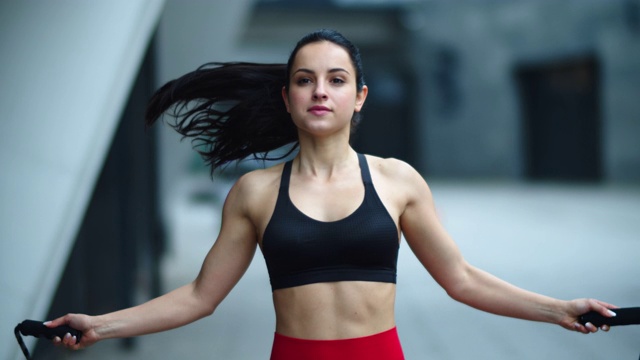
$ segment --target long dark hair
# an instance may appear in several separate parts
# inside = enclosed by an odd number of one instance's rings
[[[296,45],[290,56],[287,64],[263,64],[242,62],[208,63],[195,70],[167,83],[155,92],[148,105],[144,123],[150,126],[165,113],[175,118],[175,122],[170,124],[176,131],[185,137],[191,138],[194,148],[211,168],[211,173],[225,164],[251,156],[263,160],[278,160],[289,156],[298,146],[297,130],[285,106],[281,93],[283,87],[288,91],[290,70],[296,55],[303,46],[315,42],[328,41],[340,46],[348,52],[356,72],[357,90],[361,92],[364,82],[359,50],[348,40],[336,31],[323,29],[304,36]],[[281,148],[290,144],[288,150],[275,156],[270,155],[271,151]],[[360,113],[354,113],[352,120],[352,132],[360,119]]]

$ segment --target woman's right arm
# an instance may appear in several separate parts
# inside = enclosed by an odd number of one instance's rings
[[[67,336],[63,339],[55,338],[54,344],[61,344],[70,349],[77,349],[87,347],[100,340],[136,336],[168,330],[188,324],[212,313],[244,274],[254,256],[257,244],[255,227],[249,216],[251,186],[244,180],[244,176],[232,188],[224,204],[220,234],[205,259],[198,276],[194,281],[159,297],[137,306],[98,316],[90,316],[79,314],[68,314],[45,324],[50,327],[68,325],[84,333],[78,345],[73,337]]]

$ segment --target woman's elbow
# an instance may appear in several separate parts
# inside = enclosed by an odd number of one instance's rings
[[[472,291],[472,277],[471,275],[472,269],[469,265],[465,263],[455,276],[450,276],[442,285],[448,296],[455,300],[459,302],[465,303],[469,296]]]
[[[211,316],[215,311],[220,303],[221,303],[222,299],[210,298],[211,297],[201,296],[199,299],[198,307],[201,317]]]
[[[217,305],[205,302],[200,302],[200,301],[192,305],[191,311],[194,321],[195,321],[211,315],[216,311]]]
[[[465,303],[466,295],[468,293],[464,288],[464,286],[460,286],[456,285],[454,286],[450,286],[446,288],[445,289],[448,296],[454,300],[459,301],[457,302]]]
[[[210,298],[210,297],[202,293],[197,291],[197,288],[194,288],[193,293],[193,300],[191,304],[193,310],[195,315],[198,319],[209,316],[213,314],[217,308],[220,302]]]
[[[210,305],[208,306],[204,306],[202,312],[201,311],[202,316],[200,317],[205,317],[209,316],[213,314],[217,308],[217,305]]]

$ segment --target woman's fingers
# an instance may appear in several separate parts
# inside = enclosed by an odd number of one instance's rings
[[[585,327],[590,333],[594,333],[598,331],[598,328],[591,323],[589,322],[588,321],[585,325]]]
[[[64,335],[62,339],[61,338],[57,336],[52,339],[53,344],[57,346],[63,346],[69,349],[73,349],[74,350],[78,349],[77,338],[76,336],[73,336],[69,333],[68,333]]]

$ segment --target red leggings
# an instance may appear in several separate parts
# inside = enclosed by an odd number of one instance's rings
[[[392,360],[404,360],[403,354],[396,328],[395,328],[373,335],[355,338],[332,340],[310,340],[294,338],[275,333],[274,341],[270,360],[373,360],[377,359]]]

